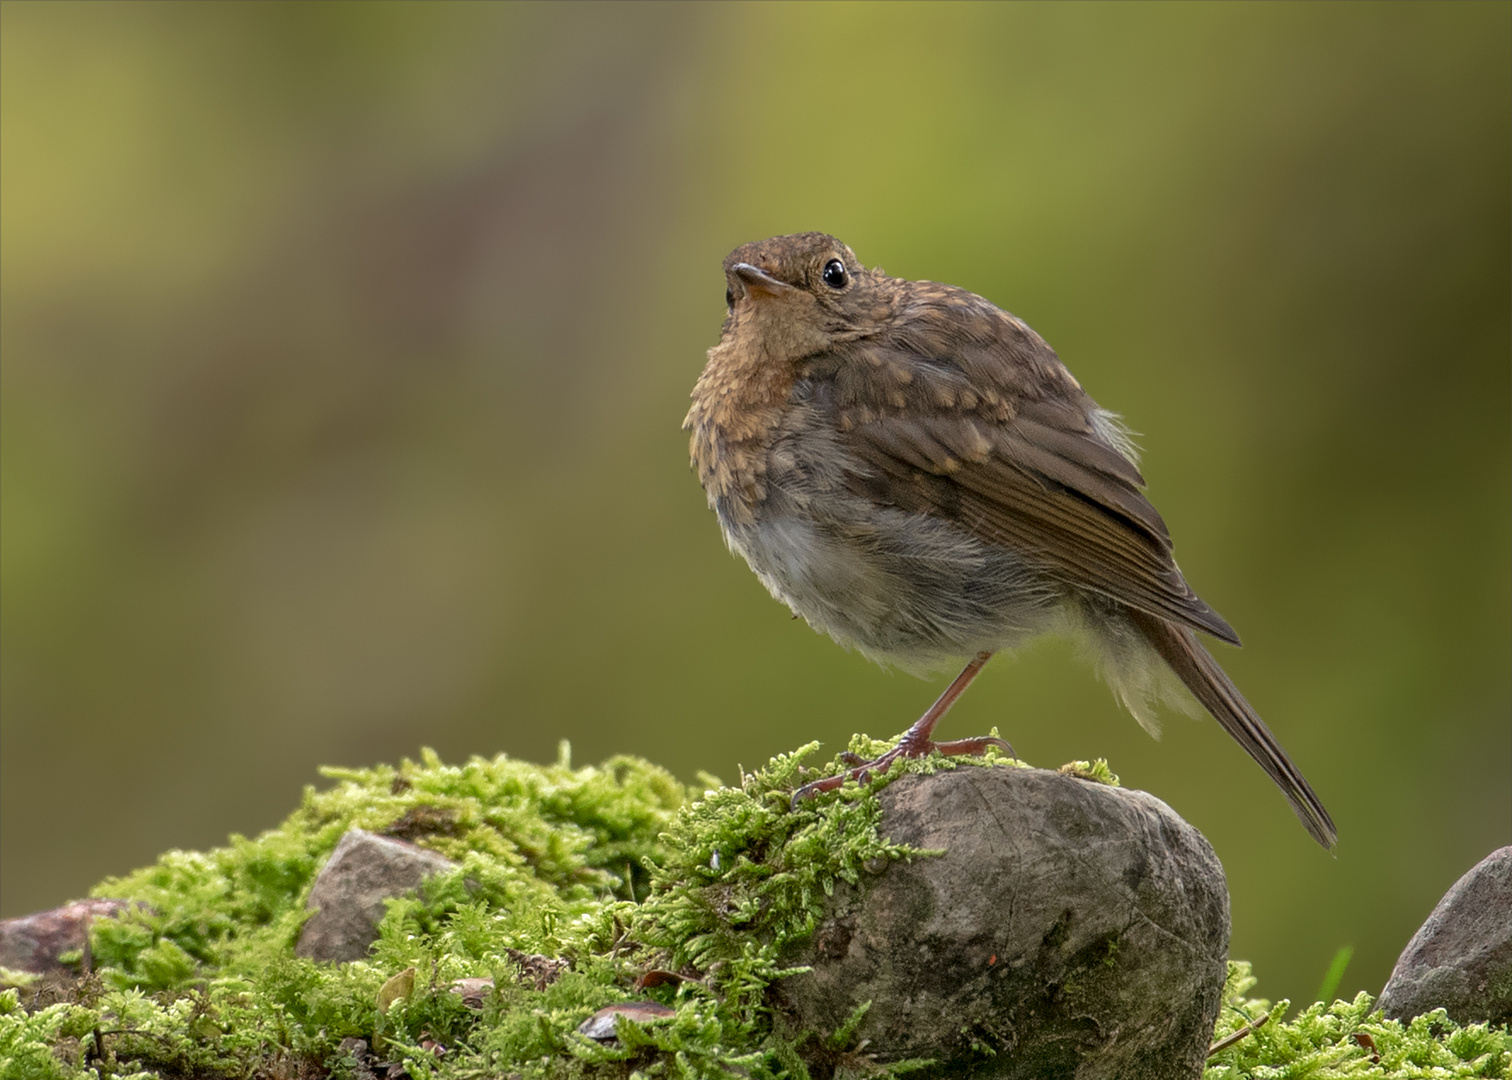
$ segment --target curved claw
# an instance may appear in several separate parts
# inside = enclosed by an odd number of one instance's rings
[[[969,755],[979,755],[989,746],[995,746],[1005,751],[1011,757],[1017,759],[1017,755],[1010,743],[998,737],[979,737],[932,744],[932,748],[939,751],[946,756]]]

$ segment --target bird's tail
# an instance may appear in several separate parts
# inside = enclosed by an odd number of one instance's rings
[[[1190,629],[1143,612],[1129,610],[1129,616],[1151,646],[1203,706],[1279,786],[1308,832],[1324,847],[1331,850],[1337,842],[1337,832],[1331,817],[1309,784],[1253,708]]]

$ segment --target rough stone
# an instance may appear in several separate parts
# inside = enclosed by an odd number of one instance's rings
[[[453,869],[455,864],[438,854],[400,840],[387,838],[359,829],[351,829],[342,838],[317,877],[305,906],[318,910],[306,921],[296,946],[296,955],[312,959],[344,962],[363,958],[378,934],[378,926],[386,911],[385,900],[413,892],[425,879]]]
[[[88,924],[92,921],[113,916],[131,906],[128,901],[113,899],[86,899],[72,902],[57,908],[0,921],[0,967],[40,974],[64,973],[77,974],[80,964],[64,964],[61,958],[63,954],[84,948]]]
[[[813,969],[777,984],[773,1002],[793,1032],[819,1035],[807,1044],[810,1070],[817,1079],[845,1066],[848,1053],[886,1062],[912,1058],[935,1059],[933,1070],[915,1075],[1082,1080],[1190,1080],[1200,1076],[1220,1004],[1230,929],[1227,891],[1221,865],[1205,839],[1154,796],[1043,770],[970,767],[898,780],[884,790],[882,832],[893,840],[946,854],[890,863],[856,887],[838,886],[817,932],[790,960]],[[824,1044],[867,1000],[871,1003],[848,1048]]]
[[[1406,1021],[1442,1006],[1456,1023],[1512,1024],[1512,846],[1497,849],[1459,879],[1442,898],[1400,956],[1378,1002],[1388,1018]]]

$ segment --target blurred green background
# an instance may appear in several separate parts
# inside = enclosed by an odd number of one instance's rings
[[[724,547],[688,463],[679,421],[723,312],[720,260],[733,245],[779,232],[825,229],[892,274],[957,282],[1017,312],[1052,342],[1092,394],[1143,433],[1146,471],[1190,580],[1245,636],[1247,649],[1218,653],[1332,808],[1342,839],[1336,860],[1316,849],[1267,780],[1213,723],[1171,719],[1161,743],[1148,739],[1063,643],[994,662],[941,732],[955,738],[999,725],[1030,762],[1101,756],[1205,830],[1226,866],[1233,897],[1233,955],[1255,960],[1263,993],[1311,998],[1338,947],[1357,949],[1340,990],[1378,989],[1410,934],[1455,877],[1512,835],[1512,479],[1509,475],[1509,5],[154,5],[5,3],[1,9],[0,538],[0,906],[7,917],[63,901],[172,847],[203,848],[281,820],[322,765],[390,762],[430,744],[449,760],[500,752],[543,761],[565,737],[580,763],[632,751],[690,778],[701,768],[727,777],[814,738],[834,750],[855,730],[890,736],[911,721],[943,684],[879,670],[795,622]]]

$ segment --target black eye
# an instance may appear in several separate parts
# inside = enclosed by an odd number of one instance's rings
[[[725,295],[725,299],[728,310],[733,310],[733,302],[734,298],[732,290],[727,288]]]
[[[825,283],[832,288],[838,290],[844,288],[848,281],[848,274],[843,262],[838,259],[832,259],[824,267],[822,277]]]

